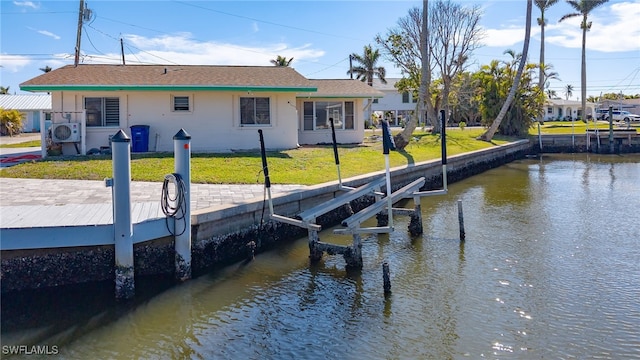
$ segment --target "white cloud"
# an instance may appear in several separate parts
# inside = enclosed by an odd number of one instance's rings
[[[41,34],[52,38],[56,40],[62,39],[61,38],[61,37],[55,34],[45,30],[38,30],[37,32]]]
[[[34,9],[38,9],[39,7],[39,5],[31,1],[24,1],[22,2],[18,1],[14,1],[13,4],[20,7],[29,7]]]
[[[12,73],[16,73],[31,63],[31,59],[25,56],[13,55],[0,54],[0,62],[2,65],[2,69]]]
[[[631,1],[611,4],[608,8],[602,8],[603,11],[592,13],[587,20],[592,21],[592,28],[587,34],[587,49],[609,52],[636,51],[640,49],[640,1]],[[582,32],[580,25],[582,17],[578,16],[561,22],[550,22],[545,28],[545,43],[567,48],[575,48],[580,49],[582,45]],[[524,37],[524,20],[519,24],[492,29],[488,28],[484,29],[485,37],[482,42],[485,46],[496,47],[506,47],[521,43]],[[536,23],[534,14],[532,21],[531,37],[539,37],[539,27]]]
[[[38,33],[52,38],[56,40],[62,39],[61,38],[61,37],[49,31],[45,30],[40,30],[30,27],[26,27],[30,30],[34,31]]]
[[[600,16],[591,15],[588,19],[592,24],[591,30],[587,34],[587,49],[609,52],[636,51],[640,50],[640,23],[638,19],[640,16],[640,1],[633,2],[613,3],[605,13],[599,13]],[[575,17],[548,28],[554,32],[549,31],[551,35],[545,37],[546,42],[560,46],[570,48],[582,48],[582,31],[580,28],[581,17]]]
[[[499,29],[484,29],[484,37],[481,41],[483,45],[493,47],[508,47],[523,41],[525,33],[524,26],[512,26]],[[539,32],[539,31],[532,27],[531,32],[532,37]]]
[[[277,55],[285,53],[287,57],[293,57],[297,60],[316,61],[326,53],[322,50],[313,48],[311,44],[305,44],[298,46],[294,46],[284,43],[260,44],[259,46],[242,45],[210,41],[205,42],[192,39],[190,33],[181,33],[173,35],[168,35],[152,38],[135,35],[125,35],[125,42],[131,46],[125,46],[136,54],[125,54],[129,58],[143,63],[186,64],[239,65],[270,65],[270,60],[275,59]],[[117,54],[113,54],[114,59],[116,63],[121,57]],[[101,56],[99,62],[105,62]]]
[[[257,22],[253,22],[252,27],[252,29],[254,33],[259,32],[260,29],[259,28]]]

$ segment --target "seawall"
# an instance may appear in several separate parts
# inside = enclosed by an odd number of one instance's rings
[[[255,253],[263,252],[281,243],[307,236],[307,231],[298,227],[266,220],[269,212],[267,204],[262,198],[244,204],[219,206],[192,211],[192,263],[193,275],[197,276],[213,269],[247,259],[250,241],[255,244]],[[2,251],[2,293],[6,292],[114,279],[114,246],[93,246],[85,247]],[[537,149],[537,141],[527,139],[508,144],[449,157],[447,163],[447,176],[449,184],[524,157]],[[134,267],[136,276],[170,274],[174,273],[174,243],[172,237],[166,237],[134,245]],[[338,181],[314,185],[304,191],[273,197],[274,210],[277,214],[294,217],[303,210],[328,200],[340,194]],[[417,163],[408,158],[408,165],[391,169],[392,187],[395,190],[422,176],[427,179],[422,191],[442,188],[442,165],[440,160]],[[343,206],[318,218],[316,222],[324,227],[336,225],[349,215],[347,207]],[[383,176],[384,170],[342,180],[345,185],[356,187]],[[355,212],[374,202],[372,197],[363,197],[350,203]]]

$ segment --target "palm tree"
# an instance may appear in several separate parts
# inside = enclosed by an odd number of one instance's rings
[[[557,97],[557,93],[556,91],[551,89],[547,89],[547,91],[546,92],[549,99],[553,99],[553,98]]]
[[[276,66],[281,67],[287,67],[290,65],[294,58],[292,56],[288,61],[285,57],[278,55],[276,59],[273,59],[269,61]]]
[[[543,88],[547,89],[550,85],[549,80],[556,80],[560,81],[559,75],[556,71],[552,71],[553,67],[553,65],[549,64],[545,64],[542,68],[542,74],[541,72],[542,78]]]
[[[4,94],[9,94],[9,90],[10,86],[6,87],[4,87],[0,86],[0,94],[6,95]]]
[[[525,35],[523,46],[523,50],[520,58],[520,62],[518,68],[515,78],[512,84],[508,95],[498,115],[491,125],[478,139],[485,141],[491,141],[504,117],[509,109],[521,80],[523,72],[525,67],[530,39],[531,28],[532,0],[527,0]]]
[[[39,68],[39,70],[44,71],[42,72],[47,73],[53,70],[52,69],[52,68],[47,65],[48,66],[46,66],[43,68]]]
[[[386,72],[385,68],[381,66],[377,68],[376,63],[380,58],[380,54],[378,50],[373,50],[369,44],[364,47],[364,53],[361,55],[354,53],[349,56],[359,64],[347,71],[347,75],[356,75],[356,78],[364,82],[366,81],[369,86],[372,86],[374,77],[378,77],[383,84],[387,83],[385,78]]]
[[[544,73],[546,64],[545,63],[545,28],[547,21],[545,18],[545,10],[549,8],[558,2],[558,0],[535,0],[535,5],[540,9],[541,15],[537,20],[541,30],[540,58],[539,63],[539,87],[542,91],[545,81]],[[538,119],[541,120],[541,118]]]
[[[576,11],[565,15],[560,18],[559,22],[578,16],[582,16],[582,20],[580,27],[582,30],[582,51],[581,74],[581,112],[584,120],[586,117],[586,81],[587,83],[586,74],[586,33],[590,30],[592,23],[588,21],[588,16],[591,11],[609,1],[607,0],[567,0],[567,3]]]
[[[573,85],[569,84],[567,84],[564,91],[566,98],[566,100],[570,100],[569,99],[573,94],[573,89],[574,91]]]

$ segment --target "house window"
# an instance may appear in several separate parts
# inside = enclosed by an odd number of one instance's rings
[[[172,102],[173,104],[172,111],[177,112],[187,112],[191,111],[190,105],[191,101],[189,96],[172,96]]]
[[[402,103],[409,103],[409,93],[407,92],[403,92],[402,95]]]
[[[378,99],[376,98],[377,99],[373,99],[373,103],[376,104],[378,103]]]
[[[91,127],[108,127],[112,126],[116,127],[119,126],[119,118],[120,114],[119,105],[119,98],[105,98],[97,97],[99,98],[85,97],[86,122],[86,126]]]
[[[318,101],[314,102],[303,102],[303,126],[304,130],[321,130],[330,129],[330,120],[333,119],[334,129],[354,129],[355,119],[354,102],[350,101],[345,102],[325,101]]]
[[[345,109],[345,113],[344,118],[345,118],[344,125],[344,129],[354,129],[355,112],[354,109],[354,102],[345,102],[344,105]]]
[[[547,114],[553,114],[553,109],[552,107],[548,107],[547,110]]]
[[[267,97],[240,97],[240,122],[242,126],[249,125],[270,125],[270,99]]]

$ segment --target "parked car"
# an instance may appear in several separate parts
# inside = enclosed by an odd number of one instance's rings
[[[625,111],[614,111],[613,110],[612,115],[614,121],[623,121],[627,122],[632,121],[640,121],[640,115],[629,113],[631,112]],[[604,120],[609,120],[609,116],[607,113]]]
[[[606,120],[609,112],[609,109],[596,109],[596,119],[599,120]]]

